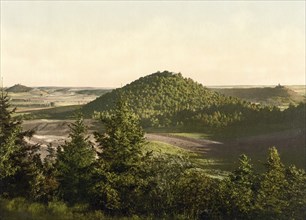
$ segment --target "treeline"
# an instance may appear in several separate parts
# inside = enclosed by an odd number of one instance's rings
[[[239,166],[228,177],[223,179],[213,178],[206,175],[205,171],[193,166],[186,158],[170,155],[158,155],[141,150],[145,144],[144,133],[139,124],[139,118],[130,109],[126,102],[122,101],[118,102],[113,112],[100,118],[106,129],[103,133],[95,133],[95,144],[90,142],[81,114],[77,116],[77,120],[69,126],[71,130],[69,140],[55,150],[52,146],[48,147],[49,155],[41,162],[38,145],[30,145],[24,140],[31,136],[33,132],[23,132],[21,128],[21,121],[12,117],[13,110],[9,111],[9,100],[3,92],[0,96],[0,211],[1,219],[14,219],[14,214],[32,219],[39,219],[38,215],[58,219],[102,219],[122,217],[129,217],[145,219],[239,219],[306,219],[306,172],[293,166],[285,167],[281,162],[276,148],[271,148],[268,154],[264,173],[256,173],[247,156],[243,155],[239,158]]]
[[[116,102],[121,97],[125,97],[126,101],[131,107],[133,111],[138,115],[144,128],[169,128],[184,131],[199,131],[203,132],[212,131],[224,132],[232,127],[243,130],[247,127],[274,125],[283,128],[302,127],[305,120],[305,103],[302,103],[298,106],[290,106],[288,110],[281,112],[279,108],[275,107],[263,106],[232,97],[222,95],[207,88],[189,78],[185,78],[180,74],[175,74],[167,71],[155,73],[139,79],[121,88],[117,89],[98,98],[92,102],[84,106],[82,110],[85,115],[91,115],[95,112],[96,118],[101,114],[107,114],[113,110]]]
[[[187,129],[185,130],[211,131],[216,131],[222,134],[222,133],[232,129],[239,129],[235,132],[239,133],[240,130],[261,126],[263,129],[271,127],[281,129],[304,128],[306,119],[305,115],[306,111],[306,103],[301,103],[297,106],[291,105],[286,110],[282,111],[278,107],[260,106],[254,104],[244,105],[240,103],[232,104],[233,103],[216,106],[214,105],[194,112],[186,111],[177,113],[175,117],[176,125],[182,125],[182,130]]]

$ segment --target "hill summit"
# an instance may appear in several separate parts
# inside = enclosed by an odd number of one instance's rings
[[[120,96],[124,97],[129,105],[140,117],[144,126],[168,126],[175,121],[175,125],[180,123],[188,117],[186,112],[195,112],[211,106],[217,106],[226,103],[238,102],[238,99],[225,96],[208,89],[201,84],[196,82],[189,78],[185,78],[179,73],[165,72],[157,72],[139,79],[121,88],[116,89],[100,97],[84,106],[83,111],[88,114],[91,114],[95,111],[102,112],[111,110]]]
[[[32,90],[32,88],[19,84],[15,84],[15,85],[6,89],[6,92],[19,93],[24,92],[28,92]]]

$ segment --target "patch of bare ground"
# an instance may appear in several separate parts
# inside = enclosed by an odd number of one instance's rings
[[[299,129],[290,130],[268,134],[249,137],[244,137],[229,141],[220,142],[203,139],[196,139],[188,137],[183,137],[162,133],[147,133],[146,136],[147,140],[152,141],[157,141],[167,143],[173,145],[198,153],[200,157],[207,159],[211,159],[222,162],[211,166],[216,166],[214,168],[224,170],[232,170],[236,165],[239,155],[244,154],[248,155],[252,160],[253,164],[258,167],[263,167],[262,165],[266,159],[268,148],[274,146],[279,150],[282,160],[286,165],[293,164],[301,168],[306,168],[306,141],[305,130]],[[46,147],[50,142],[55,147],[67,140],[69,133],[69,129],[68,125],[74,120],[32,120],[30,121],[25,121],[23,125],[25,130],[34,129],[36,133],[29,141],[31,143],[38,143],[42,145],[42,156],[43,158],[46,152]],[[97,130],[101,129],[100,123],[94,120],[89,119],[84,122],[89,128],[90,139],[94,141],[92,133]]]
[[[34,130],[35,134],[29,139],[26,139],[27,142],[33,144],[41,144],[41,157],[44,158],[47,153],[46,148],[47,150],[47,145],[51,144],[55,148],[60,145],[64,143],[69,137],[69,131],[70,133],[69,124],[75,121],[73,120],[54,120],[39,119],[35,120],[29,120],[23,122],[23,130]],[[94,142],[93,132],[101,129],[101,126],[94,120],[86,119],[88,120],[84,120],[85,125],[88,127],[88,131],[90,140]]]

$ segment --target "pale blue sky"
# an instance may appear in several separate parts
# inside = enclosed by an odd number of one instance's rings
[[[93,86],[118,87],[150,73],[166,70],[180,72],[186,77],[190,77],[205,85],[242,85],[305,84],[305,1],[202,1],[186,2],[138,1],[134,2],[70,1],[1,1],[1,71],[5,79],[5,85],[9,86],[16,83],[20,83],[31,86],[53,85],[64,86]]]

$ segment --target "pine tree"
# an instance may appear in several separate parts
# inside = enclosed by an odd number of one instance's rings
[[[285,177],[285,168],[280,159],[280,157],[276,148],[270,148],[266,164],[265,163],[266,168],[266,172],[262,174],[259,185],[256,201],[256,208],[259,216],[257,218],[262,217],[270,219],[284,219],[285,215],[284,211],[287,207],[289,205],[286,197],[286,193],[288,185],[288,183]]]
[[[1,179],[12,176],[19,170],[22,168],[16,164],[14,160],[16,155],[21,151],[21,147],[20,145],[16,145],[16,141],[17,137],[16,136],[18,132],[17,128],[16,131],[11,131],[11,133],[7,134],[5,134],[1,132],[1,139],[2,139],[0,143],[1,146],[0,151],[0,179]],[[9,135],[6,137],[4,136]]]
[[[59,192],[64,200],[70,203],[81,202],[87,199],[88,195],[88,191],[91,177],[90,175],[93,164],[95,160],[95,154],[92,143],[89,141],[89,137],[86,136],[87,128],[84,124],[83,116],[79,113],[76,121],[69,126],[71,131],[69,136],[71,140],[66,142],[62,145],[58,147],[56,163],[57,180],[59,184]]]
[[[36,199],[45,202],[55,200],[57,200],[57,192],[59,183],[58,182],[56,178],[56,169],[55,165],[56,161],[56,151],[50,142],[49,146],[48,144],[47,146],[47,150],[48,154],[46,156],[43,161],[42,168],[38,174],[34,182],[32,183],[37,186],[34,188],[39,189],[33,192],[33,195],[35,195]]]
[[[107,211],[113,211],[127,213],[134,209],[133,207],[134,200],[133,196],[137,195],[137,191],[143,182],[141,177],[138,176],[138,171],[141,164],[141,160],[144,158],[141,152],[141,148],[144,143],[144,133],[139,124],[139,119],[135,114],[131,112],[126,102],[120,100],[117,104],[117,106],[114,111],[106,115],[101,114],[101,120],[105,127],[105,130],[103,134],[96,133],[96,140],[99,145],[97,165],[95,170],[96,182],[93,192],[93,198],[95,205]]]
[[[306,219],[306,174],[304,170],[296,168],[295,166],[290,166],[290,167],[286,169],[286,178],[288,182],[288,187],[286,191],[286,197],[289,203],[289,205],[285,211],[287,219]]]
[[[227,194],[226,205],[224,205],[228,207],[227,213],[228,211],[229,218],[246,219],[252,219],[252,215],[251,215],[254,203],[254,188],[256,177],[253,171],[252,164],[251,166],[250,159],[244,154],[239,157],[239,165],[237,169],[231,174],[229,179],[226,183],[226,188],[225,193]]]
[[[183,210],[186,218],[191,219],[219,219],[215,214],[216,202],[216,198],[218,191],[219,180],[216,180],[207,176],[203,170],[199,169],[189,169],[182,173],[180,178],[176,181],[177,183],[175,189],[175,211],[179,211]],[[171,188],[167,191],[171,192]]]
[[[121,173],[127,171],[131,168],[138,163],[141,157],[141,147],[144,143],[144,132],[139,124],[139,119],[136,114],[132,113],[129,108],[126,102],[120,100],[117,104],[117,108],[109,115],[102,116],[101,119],[102,122],[105,126],[105,132],[102,134],[96,133],[96,139],[100,146],[101,150],[99,154],[99,159],[104,163],[108,165],[110,170],[117,173]]]
[[[15,108],[11,108],[8,95],[2,89],[0,92],[0,194],[5,194],[9,196],[24,196],[31,197],[31,193],[34,187],[33,182],[38,174],[41,164],[40,156],[38,153],[39,145],[31,145],[26,142],[24,138],[30,138],[34,131],[27,131],[23,132],[21,127],[22,121],[12,115],[16,112]]]
[[[6,138],[10,136],[13,132],[13,131],[17,129],[21,123],[22,122],[12,117],[13,113],[15,113],[16,109],[16,108],[11,109],[10,100],[7,94],[8,93],[5,93],[3,89],[1,89],[0,94],[0,129],[1,133],[0,139],[2,144]]]

